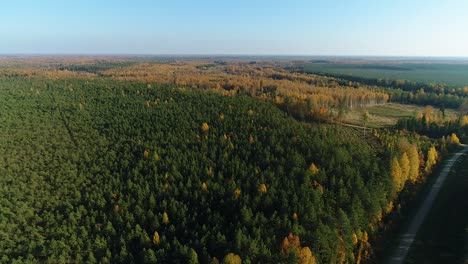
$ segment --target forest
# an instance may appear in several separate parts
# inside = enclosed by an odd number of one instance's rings
[[[360,102],[355,92],[362,93],[363,102],[388,99],[388,95],[378,87],[354,87],[357,83],[343,87],[332,78],[303,76],[272,69],[255,69],[247,76],[248,68],[222,63],[204,64],[203,69],[193,62],[181,63],[177,71],[171,72],[167,63],[153,64],[122,62],[97,66],[94,60],[89,68],[58,63],[47,69],[32,67],[2,70],[0,78],[0,214],[0,262],[6,263],[356,263],[372,261],[375,244],[391,218],[404,203],[400,197],[424,181],[450,147],[461,143],[453,139],[442,142],[439,138],[467,128],[466,122],[439,134],[431,134],[399,124],[399,128],[364,131],[319,121],[329,117],[329,107],[348,92],[349,107]],[[222,66],[225,72],[199,77],[215,86],[202,88],[191,81],[193,71],[209,71]],[[302,102],[311,118],[304,122],[296,115],[297,102]],[[160,67],[153,72],[166,76],[163,80],[147,71],[147,67]],[[231,74],[233,79],[216,79],[217,74]],[[314,120],[315,106],[323,117]],[[233,85],[242,80],[251,85]],[[190,73],[182,74],[184,68]]]

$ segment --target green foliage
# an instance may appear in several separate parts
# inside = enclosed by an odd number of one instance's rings
[[[4,234],[0,243],[2,262],[24,261],[29,258],[32,262],[71,262],[108,263],[156,262],[205,263],[215,259],[222,259],[232,251],[245,263],[275,263],[285,260],[279,247],[283,237],[292,232],[301,237],[302,246],[308,247],[319,263],[339,258],[336,246],[340,244],[347,259],[357,250],[352,244],[352,235],[358,230],[370,230],[382,208],[387,206],[392,185],[388,172],[390,157],[363,139],[361,134],[351,129],[328,125],[312,125],[297,122],[271,104],[243,96],[232,97],[189,91],[155,84],[151,90],[143,83],[119,82],[104,79],[55,81],[17,77],[1,77],[0,82],[0,158],[0,234]],[[202,129],[205,122],[210,129]],[[203,183],[209,188],[204,192]]]
[[[464,86],[468,84],[468,78],[466,74],[468,70],[468,65],[464,64],[436,63],[426,63],[422,64],[412,63],[401,63],[397,64],[393,63],[362,63],[330,62],[327,61],[323,62],[305,64],[303,67],[306,72],[317,72],[325,74],[338,75],[345,77],[349,80],[361,82],[365,80],[374,85],[391,87],[396,88],[400,88],[411,87],[417,90],[421,88],[428,88],[427,83],[431,83],[435,88],[451,88],[447,85],[456,86]]]

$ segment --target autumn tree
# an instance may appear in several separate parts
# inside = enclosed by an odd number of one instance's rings
[[[205,122],[204,122],[201,127],[202,132],[206,133],[209,129],[209,125]]]
[[[153,245],[154,243],[157,247],[160,243],[160,237],[158,232],[156,231],[155,230],[153,237]]]
[[[363,123],[364,127],[367,127],[369,121],[370,115],[368,111],[367,112],[367,109],[363,115]]]
[[[318,167],[314,164],[316,163],[312,163],[309,168],[309,169],[312,174],[312,175],[316,175],[319,171]]]
[[[424,116],[426,120],[426,121],[429,125],[433,120],[432,119],[433,111],[433,107],[431,106],[426,106],[424,109]]]
[[[223,264],[241,264],[242,262],[240,256],[233,253],[230,253],[226,255],[223,260]]]
[[[427,174],[431,172],[433,166],[437,163],[438,155],[437,151],[434,146],[431,146],[428,151],[426,163],[425,169]]]
[[[407,154],[408,152],[408,157],[410,164],[410,169],[408,177],[409,180],[414,183],[417,179],[419,175],[419,168],[420,164],[418,151],[416,145],[413,145],[408,149]]]
[[[241,190],[238,188],[236,188],[234,192],[234,195],[237,200],[241,195]]]
[[[406,152],[404,152],[401,158],[400,165],[401,163],[401,169],[403,184],[403,186],[407,179],[408,180],[411,168],[410,167],[410,161]]]
[[[456,145],[460,145],[460,141],[456,134],[454,133],[453,132],[450,136],[449,140],[448,141],[449,144]]]
[[[165,212],[163,213],[162,222],[167,225],[169,222],[169,218],[167,213]]]
[[[397,158],[395,156],[392,160],[391,167],[390,175],[395,186],[397,192],[399,192],[402,190],[404,182],[403,179],[402,175],[402,171],[399,163]]]
[[[300,251],[298,255],[300,264],[316,264],[317,262],[315,258],[315,256],[313,256],[312,252],[309,247],[303,247]]]
[[[312,252],[309,247],[301,247],[301,244],[299,236],[293,235],[292,233],[288,233],[290,234],[282,240],[281,246],[282,252],[286,255],[290,255],[291,252],[293,252],[297,255],[297,259],[298,263],[305,264],[316,264],[316,260],[312,253]]]

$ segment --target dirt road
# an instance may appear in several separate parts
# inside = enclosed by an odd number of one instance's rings
[[[455,154],[449,159],[430,190],[423,203],[418,210],[416,215],[411,220],[411,222],[407,230],[405,230],[403,234],[400,235],[399,244],[398,248],[395,251],[390,259],[389,264],[399,264],[403,263],[420,227],[424,221],[433,204],[434,201],[449,173],[455,161],[459,159],[461,155],[468,151],[468,146],[463,145],[464,148]]]

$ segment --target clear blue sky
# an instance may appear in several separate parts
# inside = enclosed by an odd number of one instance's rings
[[[375,55],[398,56],[468,56],[468,0],[280,0],[164,0],[14,0],[2,2],[0,6],[0,54],[23,53],[123,54],[232,54],[307,55]]]

